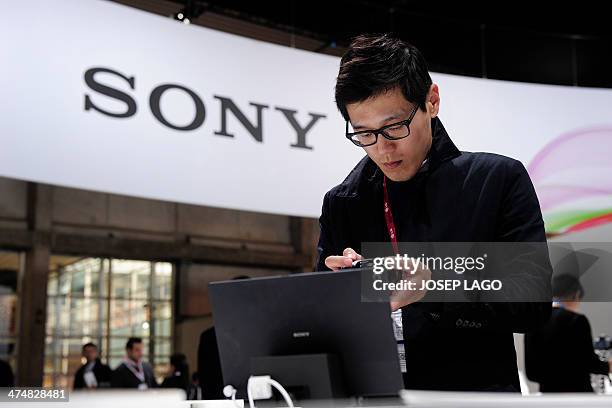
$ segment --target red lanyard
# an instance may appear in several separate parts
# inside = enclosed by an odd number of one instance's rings
[[[397,234],[393,219],[390,203],[387,187],[386,176],[383,176],[384,205],[384,213],[386,224],[393,248],[396,254],[399,254],[398,243],[396,234]]]

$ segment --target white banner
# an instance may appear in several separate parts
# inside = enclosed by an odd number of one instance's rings
[[[364,153],[344,138],[344,123],[335,106],[333,92],[340,59],[252,40],[178,22],[107,1],[29,1],[27,16],[19,2],[4,3],[0,21],[0,81],[1,121],[0,175],[58,185],[172,201],[261,212],[318,217],[324,192],[340,182]],[[612,155],[612,91],[524,84],[433,74],[441,94],[441,120],[460,150],[495,152],[520,159],[528,166],[545,209],[575,208],[576,201],[559,199],[572,193],[556,189],[560,181],[581,185],[589,166],[601,169],[593,183],[606,191],[580,197],[589,202],[588,209],[602,212],[610,202],[610,168],[607,163]]]

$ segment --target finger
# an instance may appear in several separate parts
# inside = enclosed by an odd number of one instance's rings
[[[352,259],[353,260],[358,260],[362,259],[361,255],[351,248],[347,248],[343,251],[343,255]]]
[[[348,267],[352,266],[352,259],[348,257],[344,256],[330,256],[325,259],[325,265],[329,268],[335,271],[339,269],[344,267]]]

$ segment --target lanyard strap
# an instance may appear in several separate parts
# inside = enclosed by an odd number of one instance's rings
[[[387,187],[387,180],[386,176],[383,176],[383,181],[384,203],[384,212],[385,220],[391,242],[395,253],[399,254],[398,244],[395,225],[393,219],[390,203]]]

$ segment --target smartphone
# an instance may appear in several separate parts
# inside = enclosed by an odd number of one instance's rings
[[[374,265],[374,260],[369,258],[365,259],[364,259],[353,261],[351,267],[349,268],[364,268],[373,267]]]

